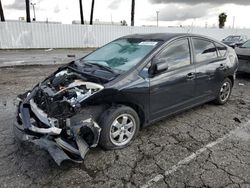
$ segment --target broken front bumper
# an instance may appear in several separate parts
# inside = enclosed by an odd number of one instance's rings
[[[37,107],[37,106],[32,99],[32,92],[18,105],[17,115],[16,119],[14,123],[14,131],[15,135],[19,140],[32,143],[38,146],[42,149],[46,149],[59,166],[64,160],[70,160],[76,162],[81,162],[84,158],[90,147],[96,147],[98,143],[101,130],[97,123],[90,119],[82,120],[77,122],[73,121],[69,118],[65,120],[65,125],[63,126],[59,124],[57,119],[47,117],[47,114]]]

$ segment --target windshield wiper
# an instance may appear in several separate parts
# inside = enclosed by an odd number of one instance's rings
[[[110,68],[110,67],[96,63],[84,63],[91,66],[92,65],[94,65],[100,68],[109,72],[113,74],[118,75],[118,73],[117,73]]]

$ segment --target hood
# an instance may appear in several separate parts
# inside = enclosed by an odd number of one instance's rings
[[[233,46],[237,44],[237,42],[222,42],[225,44],[229,46]]]
[[[248,56],[250,57],[250,48],[239,48],[241,47],[237,48],[236,47],[235,51],[237,55],[241,55]]]

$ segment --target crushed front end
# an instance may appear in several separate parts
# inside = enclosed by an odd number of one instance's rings
[[[93,95],[99,92],[103,89],[102,85],[87,81],[85,78],[69,69],[64,69],[54,74],[38,85],[31,91],[17,97],[20,101],[17,109],[16,120],[14,123],[14,132],[17,138],[23,141],[31,142],[43,149],[48,151],[58,165],[60,165],[63,160],[70,160],[76,162],[81,162],[84,158],[89,148],[97,146],[99,139],[101,129],[95,121],[95,120],[90,117],[85,119],[78,115],[77,115],[81,110],[81,105],[84,100]]]

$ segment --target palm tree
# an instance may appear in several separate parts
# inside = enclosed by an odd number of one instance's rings
[[[1,0],[0,1],[0,13],[1,21],[4,22],[5,21],[4,14],[2,6]]]
[[[94,7],[94,0],[92,0],[91,10],[90,21],[90,25],[94,24],[93,23],[93,19]]]
[[[83,9],[82,8],[82,0],[79,0],[80,14],[81,24],[84,24]]]
[[[31,22],[30,17],[30,4],[29,0],[26,0],[26,20],[27,22]]]
[[[223,13],[219,14],[219,28],[224,28],[226,20],[227,20],[227,16],[226,13]]]
[[[134,26],[134,14],[135,4],[135,0],[132,0],[131,13],[131,26]]]

